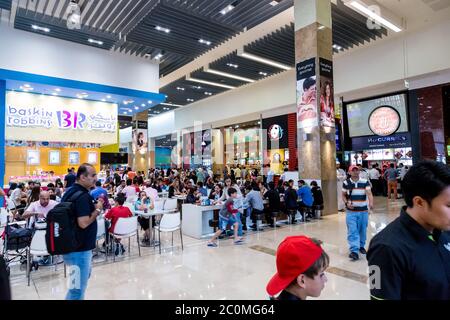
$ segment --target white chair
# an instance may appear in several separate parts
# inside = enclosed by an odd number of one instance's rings
[[[164,204],[164,210],[176,210],[178,207],[178,200],[176,199],[167,199]]]
[[[117,245],[115,240],[124,239],[128,238],[129,242],[128,245],[129,255],[130,253],[131,244],[131,240],[130,242],[131,237],[136,236],[138,246],[139,256],[141,256],[139,237],[137,215],[129,218],[119,218],[115,226],[113,233],[110,233],[114,246]],[[115,253],[113,257],[114,262],[115,260]]]
[[[184,250],[182,234],[181,225],[181,221],[180,212],[175,212],[177,213],[168,213],[163,215],[160,221],[159,225],[155,226],[155,229],[158,230],[159,250],[160,255],[161,253],[161,232],[171,232],[172,236],[172,248],[173,246],[173,233],[178,230],[180,230],[180,234],[182,250]]]
[[[157,211],[162,211],[164,207],[164,205],[166,201],[165,199],[163,200],[164,199],[159,199],[154,202],[154,210]]]
[[[4,208],[0,208],[0,226],[5,226],[7,224],[8,218],[8,211]]]
[[[6,200],[7,204],[7,209],[10,213],[11,212],[16,210],[16,206],[14,202],[11,198],[7,198]]]
[[[106,232],[105,220],[104,218],[101,218],[97,219],[97,233],[96,238],[97,246],[98,248],[98,241],[102,239],[102,238],[106,240],[107,233]],[[105,258],[107,262],[107,255],[105,251]]]
[[[30,246],[29,255],[29,259],[33,259],[33,256],[49,256],[49,254],[47,250],[46,239],[45,241],[46,230],[36,230],[33,236]],[[28,287],[30,284],[31,272],[28,272]],[[55,270],[56,272],[57,263],[55,265]]]

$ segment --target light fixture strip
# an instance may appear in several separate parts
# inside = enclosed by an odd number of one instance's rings
[[[221,84],[204,80],[195,78],[187,77],[186,80],[199,83],[205,84],[218,87],[229,89],[234,89],[237,87]]]
[[[242,57],[255,61],[265,64],[281,69],[287,70],[291,70],[292,68],[289,66],[264,58],[248,53],[244,52],[241,52],[240,55]]]
[[[206,68],[208,69],[205,69],[206,72],[222,76],[246,82],[253,83],[255,82],[255,80],[239,76],[224,72],[222,72],[217,70]]]

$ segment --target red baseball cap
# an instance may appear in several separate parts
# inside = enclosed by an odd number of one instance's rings
[[[296,278],[311,267],[316,260],[320,257],[323,251],[321,247],[313,242],[311,239],[305,236],[292,236],[286,238],[279,246],[277,251],[276,258],[277,272],[269,282],[266,288],[269,295],[273,296],[283,290]]]
[[[360,170],[358,166],[354,165],[353,165],[349,167],[348,171],[349,173],[353,171],[355,169]]]

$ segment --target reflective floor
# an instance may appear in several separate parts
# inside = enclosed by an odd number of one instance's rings
[[[345,214],[341,213],[325,217],[321,220],[305,224],[284,227],[246,235],[246,244],[234,247],[232,240],[221,240],[217,248],[206,248],[206,240],[200,240],[184,237],[184,252],[179,245],[179,236],[175,235],[174,248],[170,248],[170,234],[163,240],[164,253],[160,254],[152,248],[142,248],[142,257],[138,256],[137,247],[132,246],[131,256],[120,257],[113,263],[111,258],[105,263],[103,254],[96,258],[86,294],[86,299],[232,299],[240,300],[255,299],[268,299],[265,289],[266,284],[276,270],[274,253],[279,243],[287,236],[304,234],[322,240],[331,260],[330,267],[327,273],[328,281],[320,299],[370,299],[367,283],[367,262],[365,257],[356,262],[349,261],[346,234]],[[28,288],[24,270],[20,271],[17,267],[13,268],[11,278],[13,299],[64,299],[67,286],[61,264],[56,272],[54,267],[40,267],[38,271],[33,271],[31,283]],[[374,214],[370,216],[368,235],[368,241],[378,232],[399,215],[403,201],[389,201],[385,198],[376,198]]]

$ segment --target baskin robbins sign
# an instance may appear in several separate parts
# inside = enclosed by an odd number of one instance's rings
[[[51,141],[81,143],[89,143],[112,144],[117,143],[117,123],[118,119],[117,112],[117,105],[109,103],[40,95],[28,93],[14,92],[8,92],[6,98],[6,109],[5,118],[6,128],[6,140],[13,140],[40,141]]]

